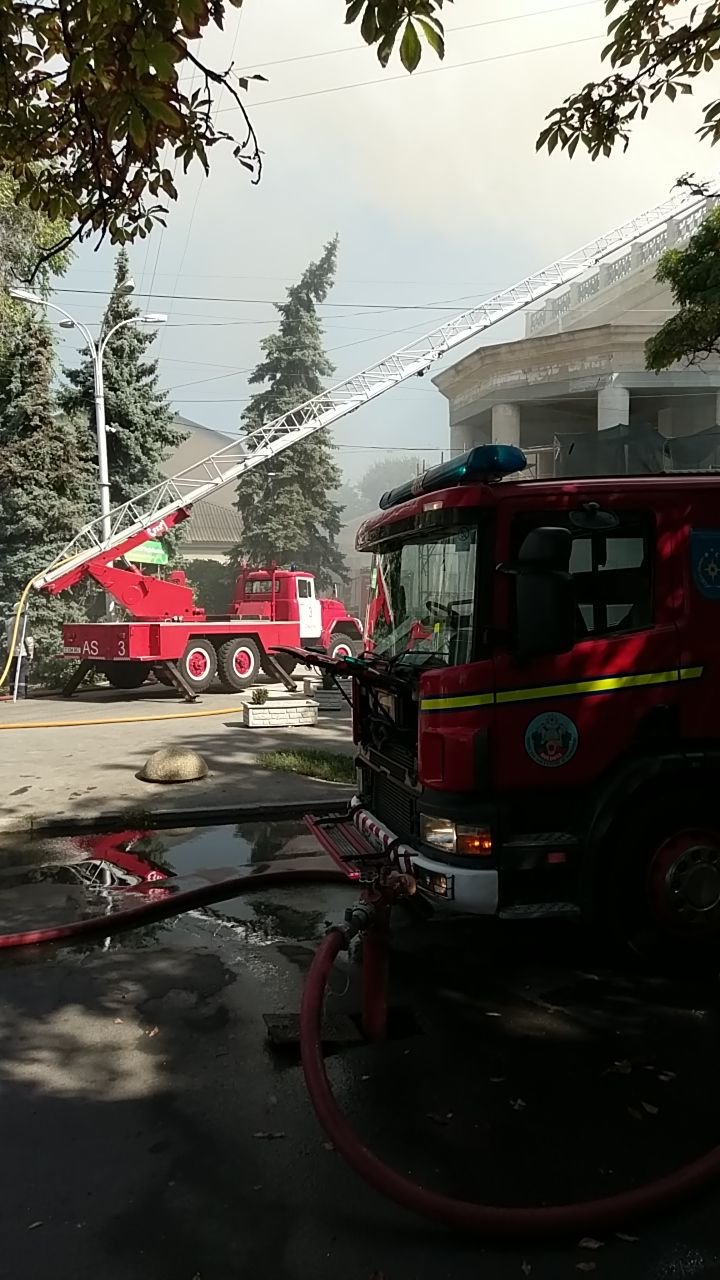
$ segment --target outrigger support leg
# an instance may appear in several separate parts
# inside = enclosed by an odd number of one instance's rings
[[[66,683],[62,687],[61,693],[64,698],[71,698],[85,678],[88,673],[95,665],[92,661],[86,660],[82,660],[78,665]]]
[[[186,702],[193,703],[198,702],[198,696],[185,679],[176,662],[169,660],[165,660],[164,663],[155,665],[163,665],[167,673],[173,686]]]
[[[282,668],[272,654],[266,651],[263,657],[263,664],[278,680],[282,682],[287,690],[293,693],[297,692],[297,685],[287,673]]]

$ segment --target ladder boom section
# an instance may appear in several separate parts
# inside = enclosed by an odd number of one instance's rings
[[[76,582],[83,567],[99,557],[109,561],[128,540],[154,537],[174,513],[192,505],[320,429],[330,425],[413,376],[423,375],[434,363],[451,350],[581,276],[604,259],[674,220],[678,239],[685,237],[700,221],[714,200],[679,192],[664,202],[505,290],[449,320],[385,358],[270,421],[253,428],[205,458],[116,508],[111,514],[111,535],[103,540],[101,518],[84,526],[48,569],[36,577],[34,584],[39,590],[70,578]]]

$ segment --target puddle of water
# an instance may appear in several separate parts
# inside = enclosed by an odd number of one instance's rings
[[[222,867],[250,870],[261,865],[317,857],[320,865],[326,858],[300,820],[155,830],[129,831],[48,839],[22,838],[0,849],[0,929],[38,927],[34,917],[45,894],[43,914],[53,914],[60,903],[63,914],[96,914],[96,901],[110,890],[172,875],[182,876]],[[239,926],[237,939],[261,944],[286,939],[312,942],[322,936],[329,922],[340,919],[349,900],[349,890],[344,887],[301,885],[255,893],[226,901],[211,913],[219,923],[225,921]]]

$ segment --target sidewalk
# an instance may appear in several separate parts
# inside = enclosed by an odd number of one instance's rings
[[[74,824],[157,822],[170,815],[197,817],[205,810],[308,805],[336,800],[342,804],[352,789],[295,775],[266,771],[256,763],[257,754],[266,750],[316,747],[353,754],[349,708],[320,714],[317,727],[277,730],[245,729],[234,709],[241,700],[222,692],[206,694],[197,705],[182,704],[171,691],[150,689],[131,696],[111,691],[94,691],[69,701],[51,696],[0,705],[0,786],[3,797],[0,831],[60,828]],[[209,777],[199,782],[161,786],[142,782],[135,776],[151,752],[169,745],[192,747],[203,755],[210,769]],[[1,729],[6,724],[23,724],[80,721],[64,727]],[[117,718],[121,723],[102,724],[107,718]]]

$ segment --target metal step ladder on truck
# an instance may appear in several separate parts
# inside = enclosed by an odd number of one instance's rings
[[[65,629],[65,656],[80,663],[65,691],[72,693],[91,663],[111,663],[115,681],[130,684],[151,667],[164,673],[186,697],[194,698],[216,663],[243,680],[257,647],[261,665],[293,687],[291,679],[272,653],[271,625],[286,632],[275,643],[295,647],[297,622],[255,622],[254,629],[244,630],[250,620],[229,630],[227,621],[199,617],[187,584],[179,579],[162,583],[128,566],[121,558],[147,540],[161,538],[191,515],[193,505],[314,433],[331,425],[410,378],[424,375],[443,355],[582,276],[599,263],[647,238],[677,242],[697,228],[713,201],[680,193],[493,297],[451,319],[373,365],[231,442],[216,452],[82,528],[48,568],[34,577],[30,586],[55,594],[90,578],[120,603],[131,620],[83,625],[68,624]],[[225,646],[243,642],[246,651],[238,672]]]
[[[419,899],[444,911],[509,918],[584,913],[643,945],[680,939],[683,948],[716,946],[720,937],[720,821],[716,804],[720,774],[720,668],[716,659],[720,596],[720,475],[681,474],[595,479],[521,481],[526,458],[513,446],[483,446],[383,496],[380,512],[359,529],[357,547],[375,554],[365,654],[356,659],[318,660],[333,675],[352,676],[358,793],[345,815],[309,821],[320,841],[336,860],[385,858],[396,871],[413,876]]]
[[[172,681],[186,697],[194,697],[209,688],[217,677],[226,691],[241,691],[255,683],[262,672],[289,685],[295,663],[272,652],[277,645],[298,644],[335,656],[351,655],[362,650],[362,622],[348,614],[339,599],[316,597],[314,575],[294,569],[284,570],[275,565],[265,569],[243,569],[236,582],[234,597],[227,615],[208,615],[197,605],[184,571],[172,571],[166,580],[145,575],[128,563],[107,565],[102,554],[86,564],[85,571],[96,579],[130,617],[126,621],[69,624],[64,627],[64,657],[80,663],[64,690],[69,697],[92,668],[100,670],[114,687],[126,690],[141,687],[153,671],[164,684]]]

